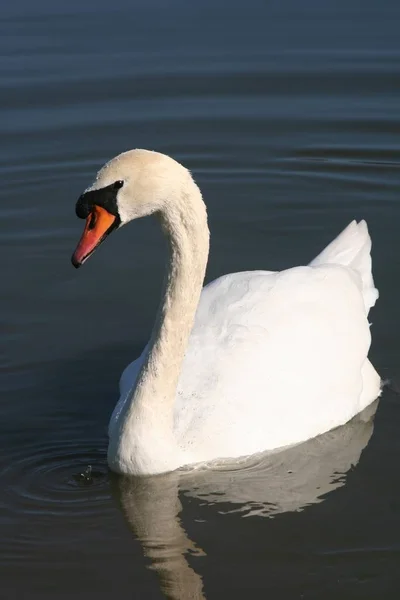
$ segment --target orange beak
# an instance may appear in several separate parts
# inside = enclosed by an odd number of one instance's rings
[[[99,206],[95,205],[87,218],[83,234],[72,257],[72,263],[77,269],[81,266],[114,228],[118,227],[118,220],[116,216],[111,214],[105,209]]]

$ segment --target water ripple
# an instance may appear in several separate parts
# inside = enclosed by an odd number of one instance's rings
[[[12,457],[0,473],[0,478],[3,482],[2,502],[10,513],[9,517],[20,518],[22,513],[44,519],[55,516],[62,517],[84,517],[103,513],[109,501],[108,471],[105,458],[105,448],[91,440],[79,441],[54,440],[50,442],[43,442],[32,447],[21,446],[20,452]]]

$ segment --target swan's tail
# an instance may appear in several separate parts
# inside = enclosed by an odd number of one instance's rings
[[[363,220],[358,223],[354,220],[310,263],[310,265],[315,266],[325,264],[339,264],[349,267],[358,272],[362,280],[364,300],[367,312],[374,306],[379,294],[378,290],[375,288],[372,274],[371,247],[371,240],[366,222]]]

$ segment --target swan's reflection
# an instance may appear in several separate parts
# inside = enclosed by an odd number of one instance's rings
[[[298,511],[311,504],[322,501],[324,495],[345,484],[345,475],[358,461],[373,432],[373,418],[379,402],[376,402],[349,423],[344,426],[305,443],[278,453],[265,455],[233,467],[226,465],[217,468],[187,471],[179,471],[163,476],[132,478],[120,478],[119,483],[120,499],[127,519],[142,544],[146,556],[151,559],[153,568],[158,572],[163,593],[174,600],[204,598],[201,577],[189,565],[185,555],[191,552],[202,553],[187,536],[179,516],[182,507],[179,498],[179,493],[212,504],[223,503],[224,510],[239,512],[246,516],[272,517],[281,512]]]
[[[120,500],[126,517],[143,547],[144,553],[152,562],[152,566],[159,574],[161,589],[166,597],[175,600],[181,599],[196,600],[204,599],[201,578],[189,565],[185,555],[190,552],[195,553],[201,553],[187,536],[178,515],[181,510],[181,505],[178,497],[180,473],[176,472],[163,476],[133,478],[123,477],[119,481]]]

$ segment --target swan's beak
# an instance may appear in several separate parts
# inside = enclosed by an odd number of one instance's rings
[[[94,205],[92,210],[86,220],[84,231],[80,240],[72,257],[72,264],[78,269],[104,240],[110,234],[112,230],[118,227],[118,218],[114,215],[110,214],[107,210],[99,206]]]

